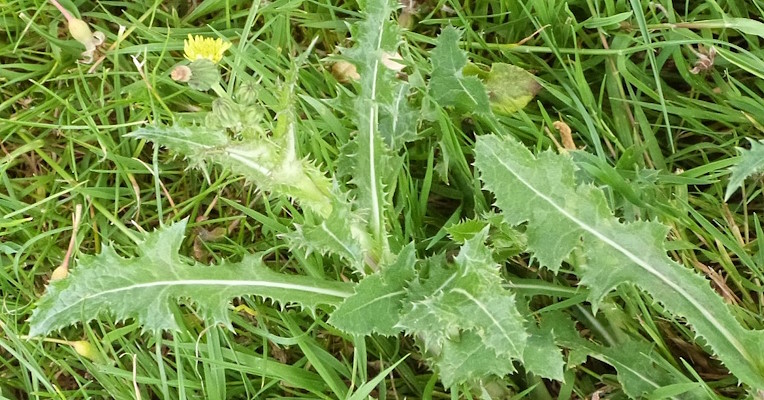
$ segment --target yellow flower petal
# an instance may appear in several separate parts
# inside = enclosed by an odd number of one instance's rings
[[[189,34],[188,39],[184,40],[184,56],[190,61],[194,61],[200,59],[207,59],[215,63],[221,62],[224,52],[231,47],[231,42],[226,42],[219,38],[215,39],[210,38],[206,38],[200,35],[193,36]]]

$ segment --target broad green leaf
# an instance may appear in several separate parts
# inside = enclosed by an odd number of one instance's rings
[[[685,319],[733,374],[742,382],[758,389],[764,389],[764,333],[744,328],[722,299],[712,289],[706,279],[670,259],[666,254],[664,243],[668,228],[656,222],[647,221],[624,224],[614,217],[601,190],[589,185],[575,186],[574,165],[568,156],[545,152],[535,157],[517,140],[490,135],[478,138],[476,149],[476,164],[486,188],[495,194],[496,203],[509,223],[515,225],[527,222],[526,231],[529,249],[542,265],[556,271],[570,252],[577,248],[586,261],[581,267],[581,284],[590,287],[589,300],[596,306],[602,298],[620,284],[631,283],[648,293],[670,312]]]
[[[523,364],[526,369],[536,375],[549,379],[553,379],[562,382],[564,379],[564,363],[561,351],[557,346],[554,334],[552,330],[545,330],[541,327],[532,324],[528,329],[529,335],[523,355]]]
[[[511,361],[522,359],[528,335],[525,330],[523,317],[517,310],[514,295],[503,288],[497,265],[492,261],[490,249],[484,244],[488,232],[487,228],[465,242],[453,266],[446,264],[444,257],[437,257],[428,261],[427,266],[409,285],[409,293],[399,324],[408,333],[416,335],[423,342],[423,346],[447,387],[466,382],[488,373],[500,376],[514,371]],[[486,362],[485,369],[477,368],[470,370],[473,365]]]
[[[406,287],[408,283],[415,275],[414,265],[416,261],[414,245],[405,246],[393,264],[380,266],[380,271],[361,280],[355,289],[355,294],[347,298],[332,314],[328,322],[344,332],[360,335],[369,335],[373,333],[390,336],[400,333],[400,328],[396,327],[400,317],[400,313],[403,306],[402,302],[406,296]]]
[[[147,234],[143,242],[138,245],[139,257],[123,258],[107,245],[98,256],[83,256],[67,278],[52,282],[40,300],[31,318],[30,336],[42,335],[78,322],[85,323],[107,312],[118,321],[133,318],[147,330],[179,329],[172,311],[172,305],[182,298],[191,300],[197,305],[200,315],[211,323],[220,323],[230,327],[228,305],[231,299],[246,295],[257,295],[284,304],[295,304],[312,309],[320,305],[336,305],[353,293],[351,287],[343,283],[278,273],[266,267],[259,256],[249,254],[239,263],[225,262],[214,267],[182,261],[178,253],[187,224],[183,221]]]
[[[202,165],[208,162],[216,163],[228,168],[255,183],[259,188],[296,199],[301,205],[325,217],[331,213],[330,181],[320,170],[307,160],[294,160],[289,155],[289,151],[266,140],[254,141],[238,141],[231,139],[225,131],[203,127],[161,126],[150,126],[139,129],[125,136],[149,140],[185,156],[195,165]]]
[[[735,165],[730,168],[731,174],[730,179],[725,194],[725,201],[727,201],[736,190],[742,186],[745,179],[751,176],[764,172],[764,140],[756,141],[748,139],[752,147],[748,150],[737,148],[739,154],[739,158]]]
[[[406,143],[415,140],[417,136],[416,128],[420,115],[410,104],[408,98],[410,90],[409,84],[404,82],[393,82],[392,99],[385,99],[381,104],[379,123],[379,130],[384,143],[393,151],[397,151]]]
[[[437,360],[436,364],[442,383],[447,387],[452,387],[458,384],[480,379],[491,375],[502,376],[515,371],[512,358],[500,356],[486,348],[480,335],[473,331],[462,331],[454,336],[452,340],[446,341],[443,346],[442,356]]]
[[[429,85],[430,93],[437,103],[444,107],[452,107],[460,113],[490,114],[490,108],[488,96],[484,84],[475,76],[464,76],[463,69],[467,64],[467,57],[465,52],[458,47],[461,32],[452,26],[447,26],[436,39],[436,46],[431,52],[431,60],[433,69]]]

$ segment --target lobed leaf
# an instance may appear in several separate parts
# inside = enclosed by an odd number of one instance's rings
[[[380,130],[381,110],[386,107],[390,110],[389,116],[394,117],[397,110],[394,103],[396,87],[400,87],[400,83],[396,83],[393,71],[383,64],[383,57],[387,54],[396,53],[400,38],[399,28],[390,18],[395,2],[391,0],[369,0],[361,3],[366,18],[352,28],[352,36],[357,44],[353,47],[342,52],[356,65],[360,78],[360,92],[356,100],[354,117],[358,132],[352,143],[352,158],[356,161],[351,183],[356,186],[355,194],[360,207],[368,210],[371,235],[378,250],[386,250],[387,246],[384,222],[384,215],[387,205],[383,175],[388,171],[389,149],[385,147]],[[388,129],[396,129],[397,122],[387,122]],[[395,132],[387,132],[387,136],[392,140]]]
[[[429,85],[429,92],[439,105],[446,107],[452,107],[457,111],[464,114],[470,113],[485,114],[490,114],[491,110],[487,93],[483,83],[476,76],[464,76],[463,70],[468,60],[465,52],[458,47],[461,32],[452,26],[447,26],[436,39],[436,46],[430,53],[433,69]]]
[[[351,209],[351,203],[342,195],[338,194],[333,197],[332,212],[329,217],[318,222],[306,223],[301,225],[295,224],[295,230],[282,236],[285,240],[289,242],[292,248],[300,248],[309,252],[316,252],[324,255],[331,254],[336,255],[349,262],[352,267],[358,272],[364,272],[366,258],[371,250],[370,240],[366,231],[364,221],[355,213]]]
[[[496,195],[496,203],[509,223],[516,225],[527,221],[528,248],[542,265],[556,271],[570,252],[577,249],[587,261],[581,267],[581,284],[590,287],[588,299],[595,305],[609,292],[622,283],[633,283],[663,304],[668,311],[685,319],[733,374],[742,382],[758,389],[764,388],[764,360],[760,356],[764,351],[764,333],[744,328],[721,298],[716,294],[703,277],[671,260],[666,254],[664,243],[668,228],[656,222],[621,223],[613,215],[601,190],[589,185],[575,186],[573,162],[566,156],[545,152],[535,157],[517,140],[489,135],[477,139],[475,164],[487,189]]]
[[[328,322],[344,332],[359,335],[369,335],[373,333],[390,336],[400,333],[400,328],[396,327],[399,320],[404,300],[407,294],[406,287],[409,281],[414,278],[415,274],[414,266],[416,262],[415,250],[413,245],[408,245],[400,252],[395,261],[390,265],[380,265],[380,271],[361,280],[355,288],[355,293],[346,299],[332,314]]]
[[[460,333],[443,344],[442,354],[437,360],[435,364],[439,372],[442,383],[447,387],[452,387],[458,384],[480,379],[491,375],[502,376],[515,371],[512,358],[500,356],[486,348],[480,335],[473,331],[461,331]]]
[[[672,399],[703,399],[708,398],[698,384],[692,385],[694,383],[680,372],[672,368],[665,368],[666,362],[659,362],[660,358],[656,353],[651,345],[643,341],[629,339],[615,346],[603,346],[581,337],[575,328],[575,322],[567,315],[557,310],[542,314],[540,329],[553,333],[555,342],[559,345],[571,350],[567,364],[571,366],[585,362],[588,356],[611,365],[616,369],[618,382],[622,385],[622,390],[631,398],[645,398],[661,388],[673,385],[684,385],[688,387],[685,393],[668,397]]]
[[[536,375],[549,379],[553,379],[562,382],[564,379],[564,363],[561,351],[556,342],[553,330],[532,324],[528,329],[529,335],[526,346],[523,353],[523,364],[526,369]]]
[[[42,335],[78,322],[87,322],[106,312],[117,320],[133,318],[147,330],[176,330],[179,326],[172,311],[172,305],[182,298],[191,299],[198,307],[200,315],[210,323],[230,325],[227,308],[231,299],[246,295],[257,295],[284,304],[296,304],[313,310],[320,305],[336,305],[353,293],[349,284],[278,273],[266,267],[259,256],[249,254],[239,263],[225,262],[217,266],[207,266],[196,263],[190,264],[181,260],[178,251],[183,240],[186,223],[182,221],[147,234],[143,242],[137,246],[139,257],[123,258],[107,245],[98,256],[83,256],[67,278],[51,282],[30,318],[30,336]]]
[[[466,241],[455,261],[455,269],[448,266],[443,257],[436,257],[429,260],[427,269],[420,271],[417,278],[409,284],[409,292],[398,326],[421,339],[427,354],[431,356],[431,362],[439,372],[444,385],[449,387],[491,374],[501,376],[515,371],[511,360],[522,360],[528,335],[524,327],[524,318],[517,310],[514,295],[502,287],[498,267],[492,260],[489,248],[484,244],[488,232],[486,228],[478,234]]]

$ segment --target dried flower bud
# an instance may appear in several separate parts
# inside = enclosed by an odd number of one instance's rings
[[[709,50],[705,50],[701,45],[698,51],[693,50],[695,49],[690,48],[695,54],[698,58],[693,67],[690,71],[693,74],[698,74],[702,72],[711,70],[713,68],[716,54],[716,50],[715,47],[711,47]]]
[[[101,355],[89,342],[85,341],[74,341],[69,343],[73,348],[77,354],[90,360],[94,362],[100,362],[104,360]]]
[[[86,51],[82,53],[84,63],[88,63],[92,62],[94,53],[97,46],[101,45],[105,40],[105,36],[101,31],[92,32],[88,24],[81,19],[73,18],[68,19],[68,25],[69,31],[72,37],[86,47]]]
[[[80,19],[72,18],[68,23],[69,32],[74,39],[81,43],[85,44],[86,42],[90,42],[93,38],[93,34],[87,23]]]
[[[175,81],[184,83],[189,82],[193,74],[191,68],[185,65],[181,65],[174,68],[171,72],[171,78]]]
[[[572,135],[572,131],[569,125],[563,121],[555,121],[552,126],[559,132],[563,147],[566,150],[576,150],[577,148]]]
[[[383,65],[389,69],[399,73],[406,66],[397,61],[402,59],[399,53],[385,52],[383,55],[381,60]]]
[[[399,16],[397,21],[399,26],[404,29],[410,30],[414,26],[415,22],[415,18],[414,14],[406,10],[404,10]]]
[[[360,80],[360,76],[358,73],[355,65],[349,62],[343,60],[335,62],[332,66],[332,73],[335,78],[341,83],[347,83],[352,81],[356,81]]]
[[[67,267],[66,265],[62,265],[56,268],[55,268],[51,275],[50,279],[50,283],[51,282],[63,279],[67,277],[69,272]]]

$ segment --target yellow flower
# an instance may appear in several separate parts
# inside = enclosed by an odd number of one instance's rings
[[[222,58],[225,51],[232,46],[230,42],[225,42],[221,39],[204,38],[203,36],[199,35],[193,36],[189,34],[187,40],[184,40],[184,54],[186,58],[192,62],[199,59],[207,59],[217,64]]]

